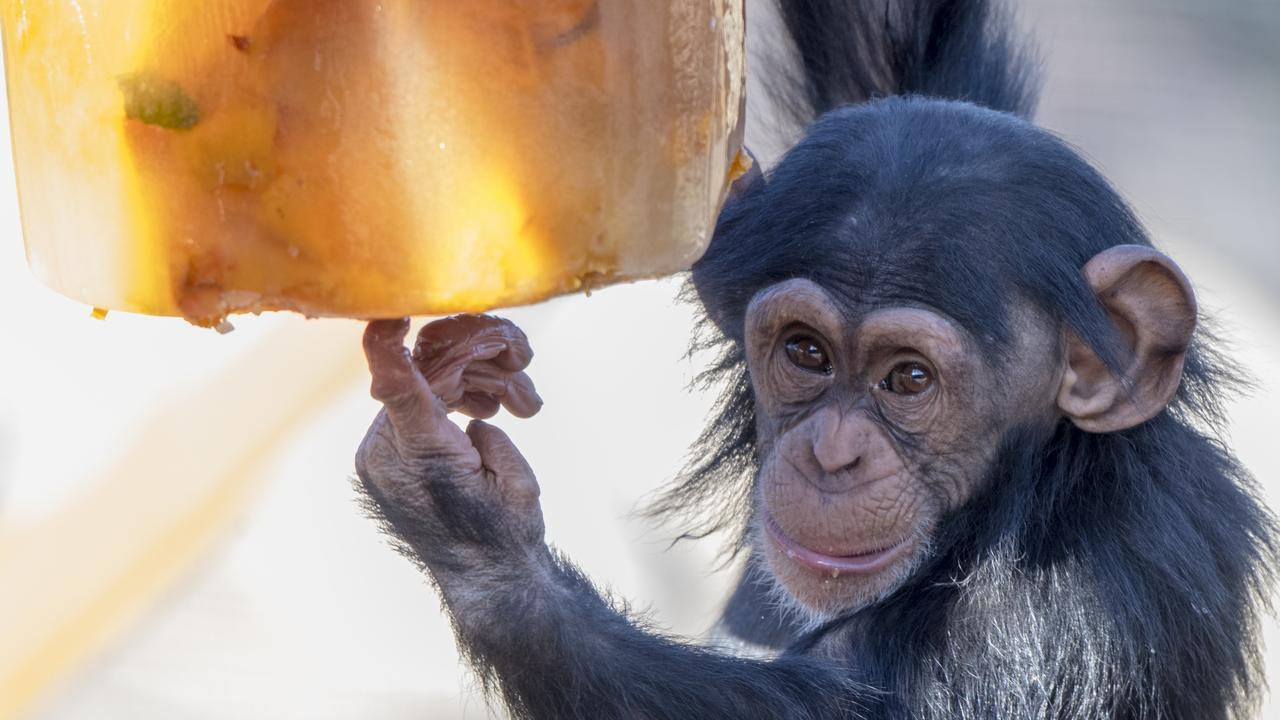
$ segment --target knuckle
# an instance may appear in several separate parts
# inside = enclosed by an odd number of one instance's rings
[[[372,380],[370,390],[372,397],[386,403],[395,403],[404,399],[405,392],[402,380],[397,377],[391,377],[384,373],[374,373]]]

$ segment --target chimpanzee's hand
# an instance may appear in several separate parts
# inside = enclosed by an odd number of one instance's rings
[[[429,569],[453,606],[455,598],[484,594],[483,582],[529,571],[528,563],[545,553],[538,485],[526,461],[502,431],[476,418],[464,432],[445,416],[455,409],[477,418],[491,417],[501,405],[520,418],[535,414],[542,404],[524,370],[533,355],[524,334],[509,322],[492,317],[470,315],[436,321],[422,328],[412,355],[403,344],[409,325],[408,319],[373,321],[366,330],[363,343],[372,375],[372,395],[384,404],[357,452],[356,467],[365,489],[391,532]]]
[[[459,315],[429,323],[419,333],[412,354],[413,362],[426,379],[432,391],[451,409],[479,419],[491,418],[502,405],[515,417],[528,418],[537,413],[542,403],[524,370],[533,356],[525,334],[509,321],[486,315]]]

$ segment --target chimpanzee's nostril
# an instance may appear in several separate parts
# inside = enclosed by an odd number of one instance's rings
[[[857,485],[858,473],[854,472],[854,464],[835,472],[823,472],[810,477],[810,482],[820,491],[830,494],[839,494],[849,492]]]
[[[813,449],[814,458],[817,462],[816,472],[808,473],[811,483],[821,491],[829,493],[840,493],[852,489],[864,453],[858,448],[849,443],[816,443]]]
[[[833,474],[854,469],[860,464],[863,453],[860,448],[849,442],[841,442],[836,438],[824,438],[814,444],[813,451],[814,457],[822,471],[827,474]]]

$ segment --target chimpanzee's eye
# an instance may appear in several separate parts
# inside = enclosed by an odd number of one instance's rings
[[[820,342],[814,336],[803,334],[797,334],[789,337],[785,342],[785,351],[790,361],[798,367],[807,371],[828,374],[832,372],[832,366],[827,354]]]
[[[896,394],[909,395],[916,395],[925,391],[931,386],[933,379],[931,372],[923,364],[916,362],[905,362],[897,364],[880,383],[880,388]]]

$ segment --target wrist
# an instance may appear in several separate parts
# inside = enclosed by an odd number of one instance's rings
[[[481,558],[472,557],[463,562],[426,561],[427,567],[444,602],[461,630],[470,634],[507,623],[524,624],[555,609],[559,592],[559,570],[550,549],[543,543],[511,550],[484,549]]]

